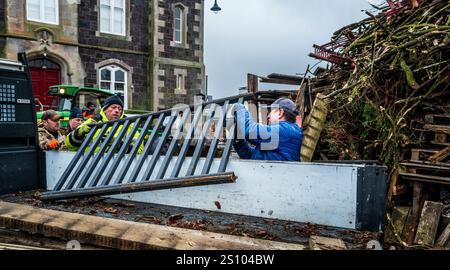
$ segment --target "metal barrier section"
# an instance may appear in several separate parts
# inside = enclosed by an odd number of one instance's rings
[[[232,109],[234,104],[247,102],[251,103],[268,102],[272,101],[279,97],[290,95],[285,92],[267,91],[253,94],[246,94],[198,104],[197,106],[187,106],[140,116],[95,125],[85,139],[82,145],[52,191],[46,192],[41,195],[42,200],[66,199],[93,196],[118,194],[152,190],[169,189],[215,184],[232,183],[236,181],[235,172],[226,172],[236,132],[236,126]],[[216,171],[211,171],[211,166],[215,158],[220,158],[220,165]],[[197,166],[201,157],[207,158],[202,167]],[[192,157],[187,162],[186,156]]]

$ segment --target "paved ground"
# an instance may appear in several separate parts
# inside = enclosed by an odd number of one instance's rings
[[[9,202],[27,204],[49,209],[125,220],[192,229],[242,236],[307,245],[310,236],[316,235],[343,239],[349,249],[364,249],[369,240],[380,240],[381,235],[376,233],[356,231],[317,225],[260,218],[206,211],[126,201],[108,199],[100,197],[78,200],[74,200],[45,203],[35,199],[34,192],[29,192],[0,196],[0,200]]]

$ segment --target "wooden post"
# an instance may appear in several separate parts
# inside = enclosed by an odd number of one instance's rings
[[[406,241],[408,245],[412,245],[413,243],[419,218],[420,218],[420,211],[422,208],[423,203],[422,188],[422,184],[418,182],[414,182],[413,195],[413,201],[411,213],[409,217],[408,218],[407,223],[405,229],[405,234],[407,237],[407,241]]]
[[[314,103],[311,113],[309,117],[309,122],[307,127],[303,133],[303,138],[301,150],[301,162],[311,162],[322,131],[323,131],[328,113],[329,109],[329,101],[323,94],[318,94]]]
[[[248,84],[247,88],[249,93],[254,93],[258,92],[258,76],[253,74],[248,74],[247,76]]]

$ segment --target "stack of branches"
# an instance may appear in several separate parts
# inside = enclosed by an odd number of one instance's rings
[[[343,56],[354,60],[351,67],[334,66],[318,80],[329,81],[330,85],[324,93],[330,98],[331,110],[325,130],[322,134],[318,158],[346,160],[380,160],[392,168],[396,168],[408,148],[423,144],[423,119],[426,114],[448,114],[450,110],[450,15],[450,5],[448,0],[423,0],[404,3],[395,10],[386,6],[376,15],[366,12],[370,16],[362,21],[343,28],[336,32],[331,40],[337,40],[344,35],[354,37],[337,52]]]

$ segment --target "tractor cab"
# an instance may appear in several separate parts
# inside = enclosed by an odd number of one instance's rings
[[[65,127],[68,125],[70,113],[72,109],[76,107],[83,111],[87,113],[89,105],[94,104],[94,113],[99,113],[101,109],[101,104],[104,102],[102,101],[115,94],[110,91],[100,89],[96,88],[82,87],[66,85],[56,85],[51,87],[50,88],[49,95],[54,96],[52,107],[61,115],[64,117],[61,121],[60,124],[61,127]],[[42,116],[42,110],[36,114],[39,121]],[[89,114],[84,116],[88,118]]]

